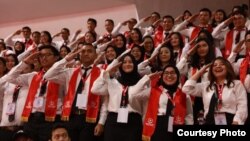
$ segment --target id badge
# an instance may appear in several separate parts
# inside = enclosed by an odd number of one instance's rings
[[[173,127],[174,117],[173,116],[169,116],[168,125],[168,132],[173,132]]]
[[[214,115],[215,125],[227,125],[227,122],[225,113],[215,113]]]
[[[128,108],[120,108],[118,109],[118,113],[117,122],[120,123],[127,123],[128,121],[128,117],[129,111],[128,113]]]
[[[43,107],[44,99],[44,98],[40,96],[41,97],[36,97],[33,104],[34,104],[34,108],[42,108]]]
[[[16,104],[14,103],[8,103],[7,108],[6,114],[9,115],[13,115],[15,112],[15,108]]]
[[[76,108],[77,106],[79,109],[83,109],[87,107],[87,94],[77,94]]]

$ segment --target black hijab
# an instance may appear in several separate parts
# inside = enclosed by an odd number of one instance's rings
[[[140,79],[141,77],[138,72],[137,65],[135,59],[131,54],[128,54],[124,56],[124,58],[123,56],[121,60],[122,64],[119,68],[120,74],[121,74],[117,79],[122,85],[127,86],[132,86],[136,84]],[[134,66],[133,70],[131,72],[127,73],[123,71],[122,66],[124,62],[124,60],[127,56],[130,57]]]
[[[164,68],[162,73],[161,76],[160,80],[158,81],[159,87],[160,85],[162,86],[166,89],[171,93],[172,93],[173,95],[174,91],[175,93],[178,87],[180,78],[180,74],[178,68],[176,66],[169,64],[171,65],[168,65]],[[163,82],[163,75],[166,69],[170,67],[174,69],[174,70],[177,75],[177,81],[174,83],[176,84],[170,85],[165,84],[164,80]]]

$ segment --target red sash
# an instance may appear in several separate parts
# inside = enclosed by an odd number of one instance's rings
[[[249,57],[247,56],[241,63],[240,67],[239,71],[240,69],[240,73],[239,76],[240,74],[240,79],[243,84],[244,84],[244,81],[246,77],[249,63]]]
[[[92,70],[91,70],[89,91],[87,107],[86,120],[86,122],[93,123],[95,123],[96,122],[99,110],[100,100],[100,96],[92,94],[91,92],[91,88],[95,80],[96,80],[100,73],[100,69],[98,67],[94,66],[93,66]],[[68,122],[71,111],[72,106],[76,91],[76,86],[77,78],[81,70],[80,66],[79,68],[76,68],[69,82],[69,86],[68,91],[63,104],[62,114],[61,119]]]
[[[45,120],[48,121],[54,121],[56,116],[57,105],[59,89],[59,85],[55,83],[51,82],[49,82],[47,90],[46,100],[45,109]],[[34,76],[32,80],[30,85],[28,94],[23,111],[22,116],[22,121],[27,122],[33,107],[33,103],[38,89],[43,78],[43,71],[40,71],[39,73]]]
[[[201,30],[201,27],[196,27],[198,26],[194,27],[194,28],[191,34],[190,41],[192,41],[198,34]],[[213,29],[210,24],[209,26],[208,24],[207,29],[211,34],[213,30]],[[193,47],[192,44],[190,49]]]
[[[162,94],[162,90],[158,87],[152,87],[146,114],[144,122],[143,131],[142,140],[150,140],[150,139],[153,134],[154,133],[157,121],[157,114],[158,112],[160,95]],[[185,123],[186,107],[186,95],[178,88],[174,97],[175,106],[174,111],[174,123],[175,125],[179,124],[183,124]]]
[[[163,27],[162,26],[158,26],[155,30],[154,35],[154,44],[156,48],[161,42],[162,44],[163,38]]]
[[[233,35],[234,31],[233,33],[234,30],[231,30],[227,33],[226,38],[225,45],[225,49],[220,50],[222,51],[222,53],[223,57],[227,59],[228,58],[230,54],[232,49],[233,39]]]

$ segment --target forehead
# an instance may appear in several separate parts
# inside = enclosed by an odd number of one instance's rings
[[[247,34],[246,37],[246,39],[249,39],[250,38],[250,34]]]
[[[86,50],[93,50],[94,52],[95,48],[93,46],[89,45],[85,45],[82,47],[84,47],[83,51]]]
[[[58,128],[54,130],[53,133],[54,135],[57,134],[67,133],[66,129],[62,128]]]
[[[124,59],[124,61],[132,61],[132,58],[130,56],[126,56]]]
[[[175,69],[172,67],[168,67],[163,71],[166,72],[175,72]]]
[[[203,15],[209,15],[209,12],[207,11],[200,11],[200,13],[198,14]]]
[[[165,18],[162,20],[165,22],[172,22],[172,19],[169,17]]]
[[[244,16],[240,14],[236,14],[235,16],[234,14],[234,19],[244,19]]]
[[[53,53],[53,51],[49,48],[44,48],[39,51],[42,53]]]
[[[203,44],[201,45],[207,44],[207,42],[203,40],[201,42],[200,40],[198,44]]]
[[[114,51],[116,50],[112,47],[108,47],[107,50],[108,51]]]
[[[224,63],[221,59],[217,59],[213,62],[216,63],[223,63],[224,65]]]
[[[159,49],[161,50],[159,51],[170,51],[169,48],[165,47],[163,47]]]

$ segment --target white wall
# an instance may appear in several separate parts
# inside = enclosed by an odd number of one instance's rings
[[[37,19],[23,22],[15,23],[9,23],[5,25],[1,25],[0,30],[0,38],[4,38],[18,29],[22,28],[22,27],[27,25],[31,27],[33,31],[37,31],[48,30],[52,35],[55,34],[61,30],[61,28],[66,27],[70,29],[71,33],[71,36],[77,30],[81,28],[85,29],[86,31],[86,22],[89,17],[95,18],[97,21],[97,26],[96,30],[98,34],[102,34],[105,32],[104,23],[105,19],[109,18],[114,20],[115,24],[119,22],[121,22],[133,17],[137,19],[138,18],[137,11],[135,5],[127,5],[123,6],[106,9],[101,10],[82,13],[78,13],[73,15],[66,15],[58,17],[52,17],[41,19]],[[123,31],[127,28],[122,28]]]
[[[249,0],[145,0],[135,0],[136,6],[138,10],[138,13],[139,17],[144,17],[150,15],[153,11],[157,11],[158,12],[163,16],[168,15],[166,14],[171,15],[175,17],[181,14],[186,10],[190,10],[193,14],[199,12],[200,9],[205,7],[210,9],[214,11],[218,9],[223,9],[227,12],[230,12],[233,6],[236,5],[246,4],[249,5]]]

